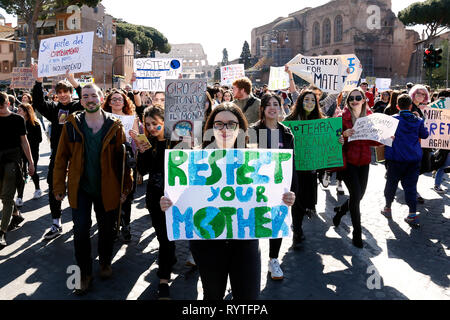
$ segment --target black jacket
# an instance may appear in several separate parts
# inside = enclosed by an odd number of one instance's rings
[[[60,110],[63,110],[68,112],[67,116],[77,111],[80,111],[84,109],[79,101],[73,101],[66,105],[60,103],[56,103],[52,101],[45,101],[44,98],[42,83],[36,82],[32,91],[33,103],[33,107],[40,113],[49,121],[50,121],[52,126],[51,133],[51,143],[52,155],[56,155],[58,145],[61,134],[63,128],[63,124],[60,124],[59,118]],[[75,89],[79,97],[81,97],[81,86],[79,86]]]

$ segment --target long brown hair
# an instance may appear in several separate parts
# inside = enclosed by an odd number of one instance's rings
[[[28,121],[34,126],[38,125],[38,121],[36,115],[32,106],[28,103],[23,103],[19,105],[18,108],[20,108],[26,113],[28,117]]]
[[[360,113],[359,117],[365,117],[367,114],[367,100],[366,96],[364,92],[361,88],[354,88],[348,93],[345,104],[351,113],[352,119],[352,123],[354,124],[356,120],[356,118],[354,114],[353,115],[353,110],[349,102],[349,98],[352,92],[358,91],[361,95],[363,99],[364,103],[361,109],[361,115]]]
[[[325,118],[321,111],[317,97],[312,90],[306,89],[308,90],[303,90],[300,96],[297,100],[295,104],[291,113],[286,117],[285,121],[308,120],[312,120]],[[313,95],[315,100],[315,106],[313,111],[308,115],[303,107],[303,103],[304,99],[307,94]]]
[[[244,134],[246,134],[248,127],[248,122],[244,114],[240,108],[235,104],[231,102],[224,102],[219,105],[211,112],[206,121],[203,132],[205,133],[209,130],[213,129],[214,122],[216,115],[223,111],[227,111],[235,115],[238,120],[239,126],[239,130],[243,130]],[[206,148],[208,146],[213,142],[215,138],[213,136],[211,141],[207,141],[203,140],[202,148]]]
[[[112,109],[110,104],[111,102],[112,97],[114,94],[118,94],[122,96],[124,104],[122,108],[122,112],[127,115],[134,115],[135,113],[135,106],[133,102],[132,102],[130,98],[122,92],[116,89],[113,89],[109,95],[108,95],[103,104],[102,107],[106,112],[112,113]]]
[[[394,113],[397,113],[398,111],[397,106],[397,102],[398,98],[401,93],[402,92],[398,90],[394,90],[391,94],[390,100],[389,103],[385,109],[394,111]]]
[[[259,119],[261,123],[264,123],[265,121],[265,110],[269,103],[269,102],[272,98],[276,99],[279,104],[280,111],[283,106],[282,105],[281,98],[277,95],[273,93],[267,92],[269,93],[265,93],[261,98],[261,104],[259,110]]]

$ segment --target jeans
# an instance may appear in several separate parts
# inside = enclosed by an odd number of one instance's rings
[[[56,154],[52,154],[51,157],[48,169],[48,174],[47,178],[48,186],[48,193],[51,215],[53,219],[57,219],[61,218],[62,213],[61,208],[61,201],[56,200],[56,199],[53,193],[53,171],[55,163],[55,160]]]
[[[387,171],[386,184],[384,192],[386,203],[386,207],[390,208],[395,196],[399,182],[401,182],[405,195],[405,200],[409,208],[410,213],[416,213],[417,197],[417,184],[419,176],[421,164],[421,161],[413,162],[399,162],[390,160],[386,160],[387,166]]]
[[[0,164],[0,197],[2,201],[3,207],[2,214],[1,225],[0,229],[6,233],[14,208],[14,196],[16,191],[17,177],[18,164],[14,162],[8,162]]]
[[[348,163],[346,170],[343,171],[342,175],[344,182],[347,187],[349,191],[350,196],[348,200],[341,206],[341,210],[338,213],[341,217],[346,214],[346,212],[350,210],[351,217],[353,229],[353,238],[361,238],[362,236],[360,206],[360,202],[364,196],[367,185],[368,179],[369,169],[369,165],[360,166],[356,166]]]
[[[261,275],[261,259],[259,247],[259,240],[190,240],[190,247],[191,251],[198,267],[203,287],[204,295],[204,300],[223,300],[226,289],[228,276],[229,276],[234,300],[255,300],[259,298]]]
[[[95,198],[80,189],[78,192],[78,209],[72,208],[72,212],[75,255],[77,264],[80,268],[82,276],[92,275],[92,260],[91,253],[90,230],[92,225],[91,214],[92,204],[96,215],[98,230],[98,247],[99,261],[101,265],[110,265],[112,260],[114,229],[117,211],[115,210],[106,212],[103,205],[101,198]]]
[[[177,260],[175,254],[176,245],[174,241],[169,241],[167,236],[166,219],[165,212],[161,211],[160,204],[160,199],[164,194],[163,190],[148,183],[147,187],[146,202],[152,221],[159,244],[158,257],[158,264],[159,266],[157,274],[160,279],[170,279],[173,265],[175,264]]]
[[[450,152],[447,156],[447,158],[444,165],[442,167],[437,170],[435,178],[435,186],[440,187],[441,184],[443,180],[443,176],[445,172],[444,171],[445,168],[450,167]]]

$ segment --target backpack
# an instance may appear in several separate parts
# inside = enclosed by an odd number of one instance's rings
[[[256,98],[255,98],[252,96],[251,96],[244,107],[243,112],[244,114],[248,109],[256,100]]]

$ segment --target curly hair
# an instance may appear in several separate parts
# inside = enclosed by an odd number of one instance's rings
[[[112,109],[110,104],[111,102],[112,96],[115,94],[119,94],[123,99],[123,103],[122,112],[127,115],[134,115],[135,113],[135,106],[134,104],[128,96],[122,92],[116,89],[113,89],[106,99],[102,106],[103,110],[107,112],[112,113]]]

